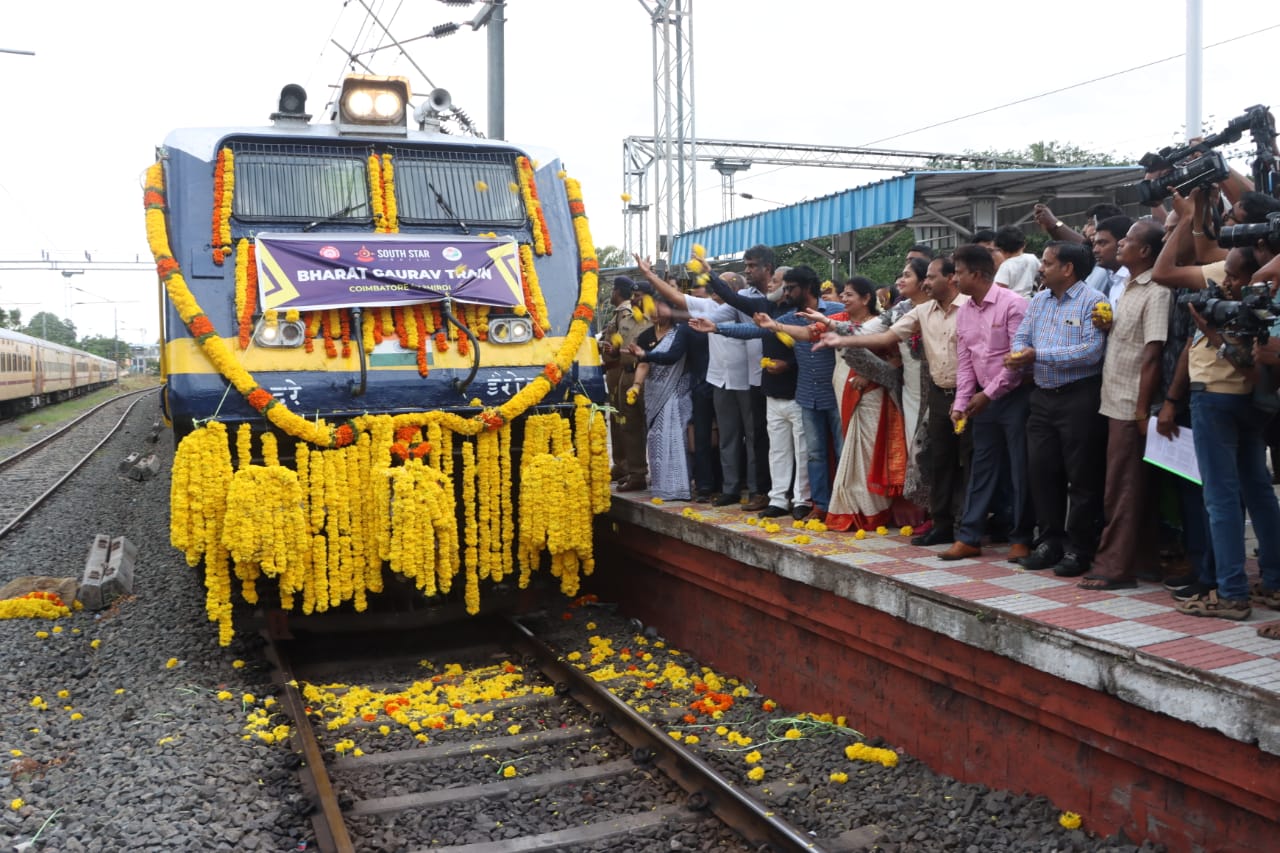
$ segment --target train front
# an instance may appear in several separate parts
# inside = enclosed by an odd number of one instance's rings
[[[556,160],[503,142],[442,134],[437,117],[448,97],[436,91],[413,115],[417,130],[408,130],[409,90],[404,79],[357,77],[345,81],[333,124],[311,123],[301,88],[286,87],[270,128],[174,131],[146,176],[147,231],[163,290],[165,412],[181,441],[175,462],[171,534],[192,565],[205,564],[210,616],[230,641],[232,586],[251,604],[266,581],[282,607],[310,613],[350,604],[362,611],[389,568],[430,598],[454,593],[476,613],[482,585],[515,574],[522,587],[538,569],[549,569],[567,595],[591,568],[590,517],[608,506],[602,371],[589,326],[594,318],[598,270],[579,187]]]

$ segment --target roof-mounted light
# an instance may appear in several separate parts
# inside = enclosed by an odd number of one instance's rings
[[[367,133],[406,135],[407,103],[410,95],[408,80],[402,77],[374,77],[362,75],[354,75],[344,80],[338,103],[338,130],[344,133]]]

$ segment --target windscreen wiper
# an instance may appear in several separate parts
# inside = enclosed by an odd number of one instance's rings
[[[344,218],[362,208],[367,206],[367,201],[359,201],[351,204],[333,213],[326,217],[308,223],[302,229],[303,232],[310,232],[322,225]]]
[[[464,234],[469,234],[469,229],[465,222],[456,214],[440,192],[431,181],[428,180],[428,186],[433,193],[437,203],[447,214],[453,218]]]

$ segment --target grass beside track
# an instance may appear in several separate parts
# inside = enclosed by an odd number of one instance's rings
[[[75,418],[87,410],[118,395],[159,386],[159,378],[155,376],[131,375],[121,378],[118,385],[110,386],[80,397],[24,414],[0,427],[0,456],[5,456],[36,440],[47,432]]]

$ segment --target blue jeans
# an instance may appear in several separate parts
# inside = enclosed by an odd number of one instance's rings
[[[1230,394],[1196,391],[1191,394],[1192,427],[1197,460],[1204,485],[1204,498],[1209,520],[1219,595],[1222,599],[1246,600],[1250,597],[1245,566],[1242,496],[1259,543],[1259,565],[1264,585],[1270,589],[1280,589],[1280,510],[1266,465],[1263,419],[1253,406],[1252,394]]]
[[[839,408],[821,409],[801,407],[807,446],[807,467],[812,498],[815,506],[824,511],[828,508],[831,495],[831,479],[829,467],[831,459],[839,459],[843,448],[843,432]]]

